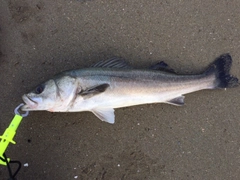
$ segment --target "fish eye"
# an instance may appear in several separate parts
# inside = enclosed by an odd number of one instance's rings
[[[43,91],[45,87],[44,85],[39,85],[35,90],[36,95],[37,94],[41,94]]]

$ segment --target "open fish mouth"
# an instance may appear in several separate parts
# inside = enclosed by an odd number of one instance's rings
[[[38,103],[37,102],[33,100],[25,94],[22,96],[23,102],[24,100],[25,105],[22,106],[21,109],[23,111],[33,110],[37,107]]]

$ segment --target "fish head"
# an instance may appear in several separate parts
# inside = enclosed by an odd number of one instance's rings
[[[66,111],[70,102],[71,102],[76,95],[77,91],[77,82],[75,78],[68,76],[64,76],[56,79],[51,79],[37,86],[35,89],[28,93],[23,95],[22,98],[25,104],[26,105],[22,106],[21,110],[26,111],[36,111],[40,110],[55,111]]]

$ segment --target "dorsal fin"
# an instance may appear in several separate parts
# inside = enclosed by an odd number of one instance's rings
[[[150,69],[155,70],[164,71],[165,72],[172,73],[176,74],[174,70],[171,68],[170,68],[168,64],[163,61],[159,62],[151,66]]]
[[[113,58],[107,60],[101,61],[91,66],[92,67],[110,68],[130,68],[130,67],[126,61],[122,58],[117,57],[113,57]]]

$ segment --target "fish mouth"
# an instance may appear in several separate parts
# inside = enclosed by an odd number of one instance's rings
[[[25,106],[24,104],[21,108],[22,111],[26,111],[33,110],[37,107],[38,103],[30,98],[30,97],[25,94],[22,96],[23,102],[24,100]]]

